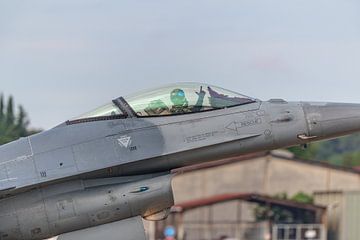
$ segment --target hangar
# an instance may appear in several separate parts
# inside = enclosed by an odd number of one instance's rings
[[[293,156],[290,152],[283,150],[277,150],[225,159],[219,161],[196,165],[175,170],[177,174],[174,178],[173,183],[174,193],[176,204],[180,206],[187,203],[203,201],[219,196],[228,196],[232,194],[237,194],[249,196],[254,195],[266,198],[270,201],[272,196],[279,194],[285,194],[289,197],[301,192],[312,195],[316,192],[353,191],[360,191],[360,172],[354,169],[331,165],[321,161],[313,161],[298,159]],[[191,230],[185,228],[194,224],[194,219],[200,222],[209,220],[209,210],[213,214],[212,218],[215,220],[233,219],[234,214],[238,216],[236,221],[243,223],[255,223],[254,210],[257,206],[252,202],[237,199],[237,201],[225,201],[216,207],[214,204],[206,204],[202,207],[198,206],[192,211],[184,211],[182,219],[182,224],[184,233]],[[154,223],[148,223],[150,240],[157,240],[161,226]],[[329,220],[326,216],[313,222],[326,228]],[[320,204],[313,206],[314,208],[324,206]],[[235,210],[233,209],[241,209],[241,211]],[[233,234],[229,233],[227,235],[231,236]]]

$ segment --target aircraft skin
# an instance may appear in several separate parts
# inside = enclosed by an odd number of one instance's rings
[[[119,229],[130,229],[121,239],[141,239],[131,235],[143,231],[136,218],[141,217],[151,220],[159,220],[166,217],[166,212],[173,204],[170,170],[189,165],[259,151],[304,144],[314,141],[336,137],[360,131],[360,104],[289,102],[279,99],[264,101],[256,99],[237,106],[218,108],[207,111],[195,111],[190,113],[161,116],[139,116],[124,98],[119,98],[112,101],[123,111],[120,117],[96,117],[68,121],[54,128],[36,135],[20,139],[0,147],[0,240],[34,239],[42,239],[79,230],[73,236],[65,234],[62,239],[78,239],[78,234],[90,239],[86,232],[106,224],[119,221]],[[193,84],[197,87],[205,88],[208,84]],[[210,88],[206,94],[212,93]],[[108,230],[104,230],[105,237]]]

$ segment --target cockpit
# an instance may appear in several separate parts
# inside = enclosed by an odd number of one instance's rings
[[[214,110],[233,107],[256,102],[256,99],[224,89],[206,84],[194,83],[182,83],[178,84],[174,84],[159,88],[143,92],[126,97],[121,97],[108,104],[80,116],[68,122],[74,123],[125,118],[130,116],[137,117],[150,117],[167,116],[194,113]]]

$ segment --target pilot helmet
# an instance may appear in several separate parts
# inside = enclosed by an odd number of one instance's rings
[[[182,105],[186,103],[187,102],[185,96],[185,92],[181,89],[175,89],[171,92],[170,97],[172,102],[176,105]]]

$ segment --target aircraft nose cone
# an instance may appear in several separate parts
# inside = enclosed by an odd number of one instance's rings
[[[336,103],[303,103],[303,107],[308,126],[309,136],[314,137],[321,139],[331,138],[353,133],[360,131],[360,104]]]

